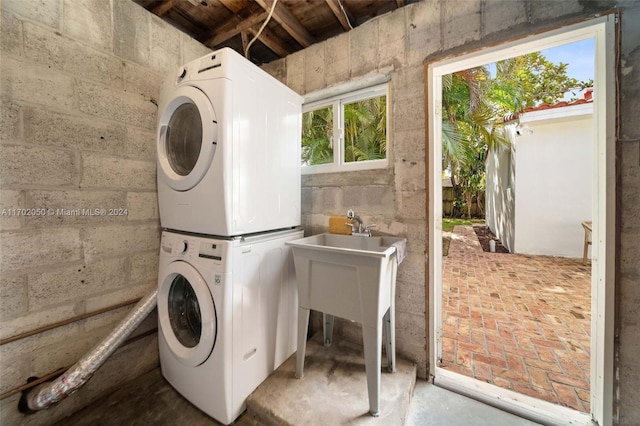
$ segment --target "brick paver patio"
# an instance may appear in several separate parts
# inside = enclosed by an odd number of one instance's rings
[[[590,265],[582,265],[582,259],[483,252],[472,226],[455,226],[448,255],[443,258],[443,357],[440,367],[524,394],[589,413],[590,339]]]

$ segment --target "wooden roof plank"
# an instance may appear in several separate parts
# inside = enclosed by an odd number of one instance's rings
[[[281,57],[286,57],[290,53],[286,47],[282,43],[275,34],[265,27],[259,37],[258,40],[275,53]],[[259,31],[259,27],[254,27],[247,30],[253,37]]]
[[[256,25],[256,24],[265,20],[268,14],[265,10],[258,13],[250,15],[248,18],[243,20],[236,15],[221,26],[212,34],[209,37],[204,44],[208,46],[213,47],[218,45],[242,32],[247,30]]]
[[[342,26],[345,31],[350,31],[352,28],[351,22],[354,22],[353,18],[340,2],[340,0],[324,0],[329,7]]]
[[[304,47],[307,47],[315,43],[315,39],[308,31],[291,13],[287,8],[287,7],[280,2],[278,2],[275,7],[273,17],[285,30],[289,34],[299,43]],[[265,11],[270,11],[274,0],[255,0]]]
[[[161,17],[170,9],[174,6],[177,1],[178,0],[166,0],[161,3],[152,9],[152,13],[156,14],[157,16]]]

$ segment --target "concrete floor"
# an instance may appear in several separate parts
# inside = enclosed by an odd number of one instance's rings
[[[383,366],[381,398],[381,417],[374,418],[367,415],[368,407],[364,366],[357,349],[348,343],[336,341],[328,351],[318,342],[309,341],[307,345],[307,356],[305,360],[305,377],[301,380],[293,379],[295,356],[289,359],[249,398],[247,411],[234,422],[239,426],[292,425],[305,425],[371,424],[388,426],[465,425],[520,426],[536,424],[422,381],[415,382],[415,367],[399,359],[397,373],[389,374]],[[96,425],[187,425],[194,426],[219,424],[192,405],[173,389],[163,378],[159,369],[154,369],[126,387],[100,400],[58,423],[65,426]]]

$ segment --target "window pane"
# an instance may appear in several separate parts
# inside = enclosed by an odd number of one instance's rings
[[[303,113],[302,138],[302,165],[315,165],[320,164],[333,163],[333,150],[331,140],[333,133],[333,107],[329,107]]]
[[[386,159],[386,96],[381,96],[350,103],[344,105],[344,163],[353,162]]]

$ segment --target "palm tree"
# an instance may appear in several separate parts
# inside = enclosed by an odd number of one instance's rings
[[[306,165],[313,165],[329,163],[333,162],[333,150],[331,140],[333,133],[333,107],[329,107],[303,113],[302,142],[302,163]]]
[[[384,159],[386,156],[386,96],[380,96],[359,101],[344,105],[344,132],[345,162],[351,162]]]

